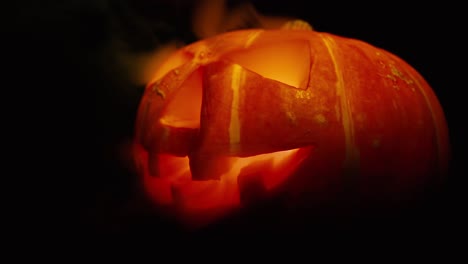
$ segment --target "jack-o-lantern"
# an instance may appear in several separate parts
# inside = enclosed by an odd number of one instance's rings
[[[404,202],[418,194],[429,185],[437,183],[447,171],[449,152],[448,131],[443,111],[434,92],[418,72],[399,57],[362,41],[310,30],[296,30],[290,31],[253,29],[229,32],[188,45],[174,53],[158,70],[144,92],[137,117],[134,156],[147,195],[161,211],[190,226],[208,224],[254,203],[279,197],[281,206],[312,208],[328,201],[356,200],[358,205]]]

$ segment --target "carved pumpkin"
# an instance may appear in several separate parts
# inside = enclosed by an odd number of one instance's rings
[[[281,197],[281,206],[311,208],[332,201],[356,200],[358,205],[403,202],[418,195],[421,190],[441,179],[446,172],[449,154],[448,133],[443,111],[434,93],[428,84],[417,71],[400,58],[386,51],[361,41],[309,30],[286,31],[253,29],[229,32],[191,44],[177,51],[159,68],[144,92],[137,117],[134,156],[146,193],[159,210],[190,226],[206,225],[256,202]]]

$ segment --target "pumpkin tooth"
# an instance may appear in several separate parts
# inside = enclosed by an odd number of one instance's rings
[[[262,172],[269,169],[266,168],[271,168],[271,162],[266,163],[264,162],[255,162],[241,169],[237,180],[239,191],[239,196],[241,204],[246,205],[254,204],[260,201],[265,198],[267,193],[267,189],[264,182],[264,176]]]
[[[195,145],[198,137],[198,128],[192,128],[174,127],[160,124],[156,128],[157,133],[155,135],[151,140],[150,147],[148,148],[150,156],[150,160],[148,168],[151,176],[159,177],[159,171],[157,157],[160,154],[169,154],[175,157],[186,157],[190,152]]]
[[[176,127],[161,125],[158,129],[158,133],[154,138],[152,142],[152,149],[156,149],[157,152],[170,154],[181,157],[183,156],[187,156],[188,154],[195,145],[198,138],[198,128],[190,128]]]
[[[192,175],[192,180],[219,180],[223,174],[227,173],[231,168],[236,158],[232,157],[224,156],[213,156],[201,155],[197,153],[189,156],[189,164]]]

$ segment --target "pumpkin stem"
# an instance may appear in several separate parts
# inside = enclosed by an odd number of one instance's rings
[[[295,19],[287,22],[281,27],[281,29],[290,30],[313,30],[313,27],[307,22],[303,20],[299,19]]]

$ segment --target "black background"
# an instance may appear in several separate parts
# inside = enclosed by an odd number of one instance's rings
[[[138,190],[138,183],[116,154],[121,141],[130,137],[133,131],[133,121],[142,88],[129,83],[121,69],[114,64],[109,40],[113,35],[124,36],[108,26],[111,15],[95,7],[96,3],[106,1],[70,1],[64,4],[59,1],[23,1],[13,11],[18,15],[11,23],[12,43],[10,55],[14,54],[10,66],[16,73],[14,82],[20,93],[19,98],[23,105],[34,106],[14,119],[16,125],[25,125],[34,131],[22,136],[21,142],[34,149],[34,162],[22,162],[32,158],[30,154],[15,152],[22,168],[18,175],[32,169],[33,177],[46,184],[32,200],[38,201],[41,196],[47,196],[43,203],[27,201],[20,206],[31,222],[43,221],[67,234],[78,230],[87,234],[136,234],[151,238],[155,236],[174,237],[189,236],[146,208],[145,202],[134,197]],[[448,2],[428,2],[421,5],[411,5],[404,1],[362,3],[354,1],[345,3],[290,0],[283,4],[278,1],[255,1],[259,11],[267,14],[290,15],[302,18],[310,22],[316,30],[359,39],[385,49],[404,59],[424,76],[438,96],[446,115],[449,126],[452,150],[450,174],[442,192],[430,198],[424,206],[411,213],[373,223],[368,219],[347,225],[345,230],[354,234],[365,230],[378,233],[399,230],[399,234],[423,234],[428,237],[435,235],[457,235],[462,223],[463,201],[465,194],[461,181],[466,172],[464,165],[466,161],[466,112],[463,92],[466,86],[463,39],[464,33],[462,7]],[[259,226],[240,227],[230,223],[193,236],[198,237],[243,229],[251,231]],[[321,227],[311,229],[322,234],[344,231],[344,227],[334,225],[324,220]],[[135,50],[153,48],[155,44],[143,33],[138,35],[142,41],[134,41]],[[181,11],[169,19],[183,28],[187,15]],[[264,231],[263,235],[278,232],[271,230]]]

